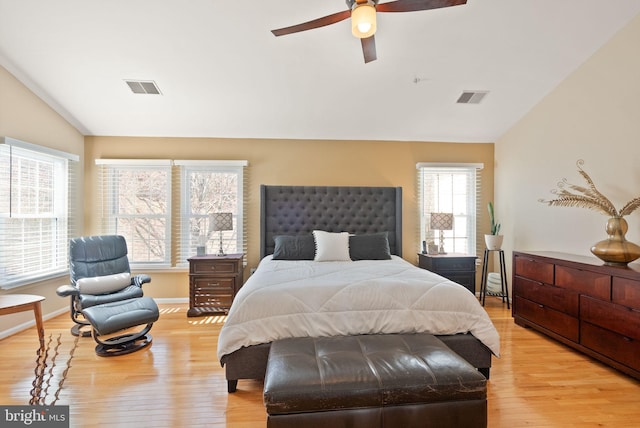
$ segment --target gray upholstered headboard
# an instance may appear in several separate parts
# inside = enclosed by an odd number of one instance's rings
[[[334,186],[275,186],[261,185],[260,195],[261,201],[260,216],[261,258],[274,252],[274,235],[297,235],[310,233],[314,230],[322,230],[332,232],[348,232],[357,234],[383,232],[387,231],[391,254],[402,256],[402,187],[356,187]]]

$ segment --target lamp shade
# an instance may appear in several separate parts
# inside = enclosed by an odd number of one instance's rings
[[[220,231],[224,231],[233,230],[233,213],[214,213],[210,215],[209,228],[210,232]]]
[[[375,34],[376,30],[376,10],[374,4],[371,2],[360,4],[355,4],[351,12],[352,30],[353,35],[358,38],[366,38]]]
[[[431,213],[430,218],[430,228],[433,230],[453,230],[453,213]]]

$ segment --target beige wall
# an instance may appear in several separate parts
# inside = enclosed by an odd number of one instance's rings
[[[590,256],[589,248],[596,242],[606,238],[605,228],[606,216],[583,208],[550,207],[537,201],[540,198],[552,198],[550,192],[563,177],[574,183],[584,185],[575,165],[578,158],[585,161],[584,167],[599,188],[619,209],[628,201],[640,195],[640,55],[635,54],[640,38],[640,14],[546,97],[515,126],[496,142],[496,173],[495,178],[496,212],[503,224],[506,251],[510,254],[512,250],[553,250]],[[627,239],[640,244],[640,210],[627,217],[629,228]]]
[[[248,243],[248,269],[257,265],[259,257],[259,188],[260,184],[283,185],[331,185],[398,186],[403,187],[403,255],[409,262],[416,263],[416,252],[420,249],[416,197],[416,162],[481,162],[485,164],[483,175],[483,199],[485,203],[493,196],[493,144],[465,144],[414,142],[315,141],[311,140],[249,140],[170,138],[87,137],[85,145],[85,186],[87,194],[85,209],[85,232],[99,233],[96,195],[89,196],[95,186],[95,166],[93,160],[99,158],[192,159],[245,159],[249,161],[246,177],[248,181],[249,203],[246,208]],[[144,291],[154,297],[188,297],[188,280],[186,272],[174,273],[155,272],[152,284]]]
[[[84,137],[65,120],[22,84],[4,68],[0,66],[0,136],[5,136],[67,152],[79,155],[82,161],[84,154]],[[19,293],[42,295],[46,297],[43,306],[43,313],[48,314],[64,308],[68,306],[68,301],[59,297],[54,293],[57,286],[68,282],[68,277],[61,278],[25,286],[9,291],[0,290],[0,294]],[[19,314],[0,316],[0,333],[10,330],[19,325],[33,321],[33,313],[24,312]]]

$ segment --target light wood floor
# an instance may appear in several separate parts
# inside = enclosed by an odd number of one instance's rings
[[[227,395],[223,369],[216,360],[216,341],[223,321],[222,317],[186,318],[187,305],[161,305],[161,317],[151,331],[154,339],[150,348],[126,356],[102,358],[95,355],[93,338],[83,338],[79,340],[57,404],[70,405],[71,427],[265,427],[266,415],[262,402],[262,382],[240,380],[237,393]],[[510,312],[498,299],[488,297],[486,308],[501,335],[502,356],[494,361],[488,388],[489,426],[509,428],[526,427],[640,427],[640,383],[533,331],[515,325]],[[37,337],[34,327],[0,341],[0,405],[29,404],[36,357]],[[75,340],[69,333],[70,321],[66,315],[45,322],[45,334],[56,340],[60,334],[61,342],[46,403],[51,403]]]

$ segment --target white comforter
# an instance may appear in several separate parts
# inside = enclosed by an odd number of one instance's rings
[[[218,359],[244,346],[255,345],[289,337],[326,336],[386,333],[406,333],[425,332],[442,335],[470,332],[499,357],[499,335],[487,314],[473,294],[462,286],[433,273],[416,267],[395,255],[392,260],[344,262],[276,261],[269,256],[262,260],[258,268],[237,294],[220,334],[218,344]]]

